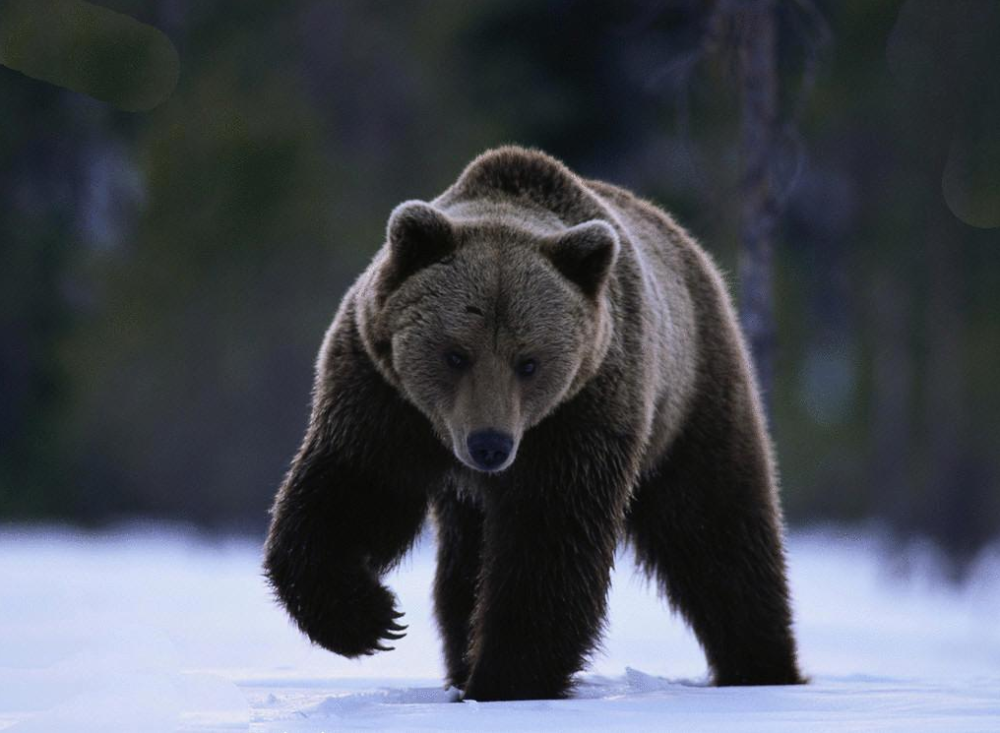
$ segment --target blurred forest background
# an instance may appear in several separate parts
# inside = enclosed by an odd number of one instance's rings
[[[314,356],[340,297],[382,242],[387,213],[404,198],[433,198],[482,150],[507,141],[541,147],[583,174],[624,185],[668,208],[714,254],[738,289],[743,133],[738,31],[718,20],[740,4],[733,0],[553,1],[105,0],[99,3],[162,29],[178,50],[182,72],[173,96],[149,112],[128,112],[0,67],[0,521],[66,520],[93,526],[135,516],[186,521],[217,530],[263,531],[268,505],[306,426]],[[897,538],[932,537],[960,566],[1000,534],[1000,21],[996,0],[779,0],[773,5],[778,88],[776,128],[768,163],[774,194],[776,335],[770,396],[787,516],[793,522],[880,520]]]

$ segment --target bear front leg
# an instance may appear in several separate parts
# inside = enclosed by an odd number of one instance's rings
[[[426,503],[420,491],[406,491],[389,477],[339,459],[335,449],[319,445],[315,439],[309,442],[292,470],[275,503],[265,554],[265,572],[276,594],[298,626],[314,643],[343,656],[354,657],[388,649],[387,644],[402,632],[393,594],[380,581],[381,575],[411,543],[423,522]]]
[[[717,685],[800,684],[803,680],[798,668],[783,549],[781,519],[767,433],[748,382],[727,386],[718,380],[697,398],[687,422],[657,468],[641,480],[629,511],[628,530],[639,562],[660,584],[674,606],[686,618],[700,641]]]
[[[480,571],[483,536],[483,511],[467,496],[459,495],[452,486],[435,496],[432,502],[437,526],[437,567],[434,585],[434,606],[438,624],[442,636],[449,684],[461,688],[465,686],[469,673],[468,653],[470,640],[471,620],[475,604],[477,585]]]
[[[570,429],[564,422],[528,435],[512,468],[484,484],[485,516],[483,566],[472,634],[472,667],[464,698],[482,701],[565,697],[570,688],[572,675],[581,669],[596,643],[604,621],[612,566],[626,499],[635,472],[631,452],[636,440],[597,429]]]
[[[304,443],[275,499],[263,565],[272,588],[300,629],[315,643],[343,656],[354,657],[384,649],[403,632],[393,595],[380,579],[411,545],[426,516],[428,487],[443,474],[447,454],[433,437],[429,424],[384,381],[356,341],[356,333],[349,323],[330,331],[317,377],[312,418]]]

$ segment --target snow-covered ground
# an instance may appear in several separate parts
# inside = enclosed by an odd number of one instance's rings
[[[246,540],[211,542],[181,531],[135,528],[94,536],[56,529],[36,530],[0,527],[0,729],[22,731],[136,731],[212,730],[293,731],[369,730],[558,731],[568,730],[781,731],[802,730],[1000,732],[1000,558],[984,560],[961,591],[935,580],[928,554],[913,554],[913,570],[903,577],[885,570],[885,557],[870,533],[819,531],[791,535],[789,552],[802,664],[813,680],[808,686],[716,689],[705,686],[705,661],[692,637],[634,571],[628,554],[619,556],[604,650],[583,677],[573,700],[453,705],[454,693],[441,689],[440,649],[430,611],[433,543],[425,541],[390,579],[406,613],[410,631],[394,652],[350,662],[308,645],[272,602],[259,574],[259,546]]]

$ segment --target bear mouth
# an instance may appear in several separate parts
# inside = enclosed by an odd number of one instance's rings
[[[469,456],[465,456],[461,451],[453,451],[457,460],[466,467],[478,473],[489,474],[498,474],[508,469],[514,462],[515,457],[513,454],[503,462],[495,466],[486,467],[478,464]]]

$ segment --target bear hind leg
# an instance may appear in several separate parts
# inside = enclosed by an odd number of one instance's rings
[[[703,647],[716,685],[796,684],[804,681],[798,669],[782,543],[780,516],[765,436],[756,415],[750,415],[742,424],[731,416],[709,412],[684,429],[657,468],[638,483],[629,512],[628,532],[637,560],[691,626]]]

